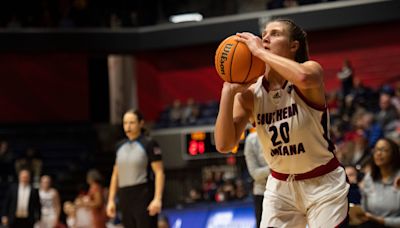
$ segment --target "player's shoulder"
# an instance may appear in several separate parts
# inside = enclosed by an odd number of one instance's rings
[[[318,62],[314,60],[309,60],[307,61],[306,61],[302,63],[303,65],[317,67],[322,68],[321,64]]]
[[[312,60],[309,60],[303,63],[301,64],[312,71],[309,72],[312,72],[313,75],[319,75],[322,79],[324,72],[323,74],[323,69],[321,65],[321,64],[316,61]]]

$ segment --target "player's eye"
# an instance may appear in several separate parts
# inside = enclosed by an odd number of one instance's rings
[[[262,32],[261,37],[265,37],[267,33],[266,32]]]

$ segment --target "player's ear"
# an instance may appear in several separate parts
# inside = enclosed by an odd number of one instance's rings
[[[296,53],[299,48],[300,44],[299,45],[299,41],[295,40],[291,42],[291,46],[290,47],[291,52]]]

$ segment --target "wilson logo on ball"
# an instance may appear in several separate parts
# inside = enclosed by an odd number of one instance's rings
[[[225,61],[228,60],[228,55],[233,45],[234,44],[226,44],[221,55],[220,60],[220,73],[224,75],[225,75],[225,71],[224,64]]]
[[[219,76],[225,81],[233,83],[248,83],[253,81],[260,76],[264,74],[266,67],[265,63],[258,58],[252,55],[246,44],[239,42],[235,39],[236,35],[232,35],[222,41],[219,45],[216,51],[214,61],[215,67]]]

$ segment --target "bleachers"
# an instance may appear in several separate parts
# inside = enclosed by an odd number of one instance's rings
[[[161,112],[160,113],[154,127],[155,129],[170,128],[182,127],[191,126],[200,126],[213,125],[215,122],[218,112],[219,107],[219,103],[217,101],[211,100],[210,101],[198,104],[199,111],[199,115],[197,117],[195,122],[193,123],[189,123],[175,122],[171,121],[170,116],[171,107],[167,107]]]

